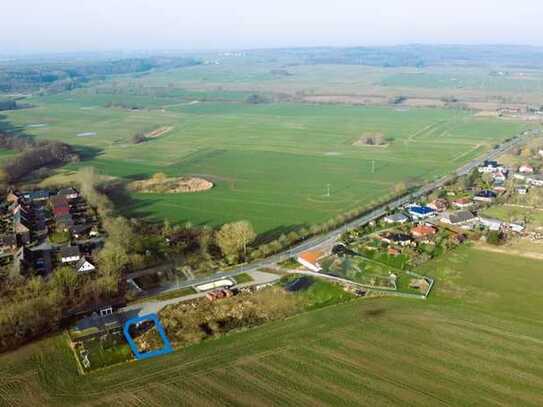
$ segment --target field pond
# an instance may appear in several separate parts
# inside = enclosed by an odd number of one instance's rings
[[[406,108],[290,103],[247,104],[243,93],[227,92],[212,92],[205,98],[199,93],[173,93],[168,96],[123,96],[123,106],[117,106],[118,95],[98,93],[92,87],[52,96],[30,98],[33,108],[5,113],[10,123],[39,139],[57,139],[76,145],[83,157],[82,161],[66,168],[71,171],[83,166],[94,166],[103,174],[121,179],[125,182],[146,179],[160,171],[171,177],[198,176],[213,182],[214,188],[200,193],[129,193],[117,203],[124,214],[152,219],[215,225],[242,219],[251,221],[259,233],[279,232],[300,226],[322,222],[390,192],[400,182],[411,184],[442,175],[479,155],[501,141],[518,133],[525,126],[516,122],[476,117],[468,112],[435,108]],[[381,134],[385,141],[384,145],[363,145],[358,141],[369,134]],[[132,140],[137,133],[145,135],[145,140],[137,144]]]

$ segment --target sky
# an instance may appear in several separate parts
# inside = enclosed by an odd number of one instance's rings
[[[299,46],[363,46],[419,43],[424,44],[512,44],[543,45],[543,0],[264,0],[2,0],[0,8],[0,52],[24,53],[115,50],[166,50],[269,48]]]

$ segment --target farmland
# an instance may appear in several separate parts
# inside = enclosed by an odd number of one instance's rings
[[[436,290],[427,302],[387,298],[354,301],[312,311],[248,331],[237,333],[189,347],[163,358],[117,366],[79,377],[63,336],[52,337],[1,357],[0,405],[91,405],[96,406],[135,405],[251,405],[288,404],[443,405],[540,405],[543,401],[540,389],[543,384],[541,341],[543,325],[538,311],[543,304],[537,288],[541,283],[541,262],[513,256],[487,253],[470,247],[464,247],[423,267],[420,272],[437,278]]]
[[[190,87],[199,75],[215,77],[198,71],[210,67],[196,67],[185,70],[156,73],[131,82],[126,79],[114,88],[101,84],[53,96],[33,97],[28,100],[36,107],[5,113],[11,124],[40,139],[62,140],[78,147],[85,160],[66,169],[92,165],[103,173],[126,181],[146,178],[159,171],[173,177],[196,175],[209,178],[217,186],[208,192],[189,194],[152,194],[130,193],[129,198],[119,202],[119,209],[126,215],[214,225],[241,219],[250,220],[260,233],[281,231],[325,221],[352,208],[364,205],[390,192],[398,182],[420,182],[448,172],[522,129],[524,125],[516,122],[477,118],[469,112],[450,109],[426,108],[398,109],[391,107],[305,104],[300,102],[251,104],[245,102],[247,91],[206,90],[206,83],[200,84],[204,90],[194,91],[171,89],[163,95],[155,88],[168,78]],[[391,141],[385,148],[352,145],[366,132],[380,132]],[[160,128],[169,128],[168,132],[139,144],[130,142],[136,132],[148,133]],[[259,69],[255,68],[245,81],[255,81]],[[124,106],[145,106],[136,110],[115,105],[121,99]]]

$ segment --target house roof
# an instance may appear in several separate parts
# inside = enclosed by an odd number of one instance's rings
[[[434,227],[423,225],[419,225],[411,229],[411,233],[415,235],[425,236],[430,235],[436,234],[437,232]]]
[[[71,257],[78,256],[80,255],[80,251],[78,246],[65,246],[60,249],[60,253],[61,257],[65,258],[66,257]]]
[[[76,264],[76,266],[75,266],[77,270],[81,269],[85,263],[89,262],[88,263],[94,268],[94,265],[84,256],[79,259],[79,260]]]
[[[469,198],[459,198],[461,199],[454,200],[453,203],[459,205],[468,205],[473,204],[472,200]]]
[[[22,196],[26,199],[34,200],[41,199],[47,199],[49,196],[49,192],[45,190],[39,190],[37,191],[32,191],[23,193]]]
[[[16,245],[17,243],[17,238],[15,234],[11,233],[12,234],[6,234],[0,237],[0,240],[3,245],[6,246]]]
[[[433,212],[435,211],[431,208],[426,206],[413,206],[409,208],[409,212],[411,212],[417,214],[425,215]]]
[[[70,229],[72,233],[84,233],[90,230],[90,226],[85,224],[78,224],[71,226]]]
[[[398,222],[403,221],[408,219],[407,216],[401,213],[396,213],[389,215],[384,218],[393,222]]]
[[[397,233],[387,232],[382,236],[385,238],[395,242],[399,242],[410,241],[412,240],[411,236],[403,233]]]
[[[298,256],[298,257],[310,263],[315,264],[322,256],[323,258],[323,253],[319,251],[307,251],[302,253]]]
[[[479,192],[474,196],[478,197],[487,198],[496,198],[497,194],[495,192],[488,190],[484,190]]]
[[[71,187],[66,187],[68,188],[63,188],[58,191],[57,194],[58,196],[67,195],[77,194],[78,192],[75,188]]]
[[[52,205],[54,209],[59,208],[65,208],[63,207],[69,208],[69,203],[66,197],[57,195],[58,196],[52,196],[50,199],[51,205]]]
[[[449,221],[453,224],[462,223],[470,221],[474,219],[475,219],[475,217],[471,212],[467,211],[456,211],[458,212],[449,213],[448,216]]]

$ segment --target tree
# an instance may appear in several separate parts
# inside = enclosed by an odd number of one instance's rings
[[[77,273],[74,268],[68,266],[64,266],[57,269],[53,274],[53,285],[58,291],[62,293],[66,296],[70,297],[78,286],[79,279]]]
[[[242,253],[246,256],[247,245],[255,239],[256,234],[251,224],[247,221],[240,221],[223,225],[220,230],[216,234],[216,242],[225,256],[238,255]]]

